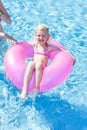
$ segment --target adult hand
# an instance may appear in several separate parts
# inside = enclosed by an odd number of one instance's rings
[[[11,35],[5,34],[5,38],[6,38],[8,42],[12,43],[13,45],[17,43],[17,40],[10,36]]]

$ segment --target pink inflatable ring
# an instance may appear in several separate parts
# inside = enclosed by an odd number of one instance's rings
[[[65,80],[70,73],[72,69],[73,65],[73,60],[71,55],[67,50],[65,51],[60,51],[62,52],[55,51],[51,52],[49,58],[50,64],[45,68],[43,72],[43,76],[38,90],[39,92],[43,92],[51,89],[52,88],[57,86]],[[4,60],[4,64],[6,73],[10,80],[16,85],[18,89],[22,89],[23,85],[24,76],[27,65],[27,63],[25,62],[27,58],[30,59],[33,57],[33,50],[32,46],[25,42],[21,42],[15,45],[14,45],[8,49],[5,55]],[[35,70],[32,75],[32,77],[29,83],[28,89],[28,93],[29,93],[33,90],[35,83]],[[49,41],[49,44],[55,45],[64,49],[65,49],[61,44],[53,40]]]

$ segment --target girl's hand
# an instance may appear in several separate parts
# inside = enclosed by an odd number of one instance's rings
[[[75,65],[76,61],[76,60],[72,55],[73,63],[73,67]]]

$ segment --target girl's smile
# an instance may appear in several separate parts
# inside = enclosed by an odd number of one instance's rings
[[[44,31],[38,31],[35,36],[37,41],[37,42],[41,44],[42,43],[47,43],[49,37],[47,33]]]

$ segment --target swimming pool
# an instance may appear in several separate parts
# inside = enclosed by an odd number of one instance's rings
[[[73,69],[69,77],[62,84],[55,88],[47,92],[38,95],[35,100],[29,98],[25,101],[20,100],[18,96],[20,92],[10,81],[6,76],[3,68],[3,64],[1,61],[0,74],[0,130],[43,130],[43,129],[48,130],[87,130],[87,65],[86,67],[87,61],[87,54],[86,56],[87,48],[87,10],[87,0],[81,1],[83,0],[64,0],[63,2],[60,0],[43,0],[45,1],[37,0],[11,0],[13,1],[7,0],[2,0],[13,21],[11,25],[6,25],[2,23],[6,32],[13,36],[15,38],[20,41],[26,41],[30,40],[33,36],[34,29],[38,23],[44,23],[48,25],[50,29],[50,32],[53,38],[58,41],[66,47],[76,58],[76,64]],[[0,49],[0,53],[8,47],[9,45],[5,40],[4,45],[5,46]]]

